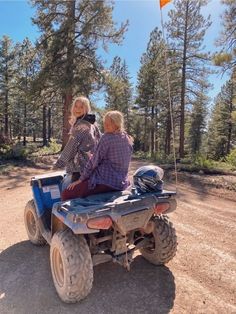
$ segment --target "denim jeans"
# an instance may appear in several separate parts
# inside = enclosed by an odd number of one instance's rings
[[[72,174],[66,174],[62,181],[62,191],[64,191],[69,185],[70,184],[72,183]]]

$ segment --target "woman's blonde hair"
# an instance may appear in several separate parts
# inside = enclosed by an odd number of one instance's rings
[[[73,102],[71,108],[71,116],[69,121],[72,126],[75,122],[77,117],[76,118],[73,114],[73,110],[77,102],[80,102],[83,106],[83,107],[85,110],[85,114],[89,113],[91,110],[90,102],[88,98],[84,96],[78,96],[80,97],[76,97]]]
[[[123,114],[119,111],[109,111],[105,114],[104,118],[104,122],[106,118],[109,117],[117,128],[117,131],[121,131],[121,132],[125,130],[124,127],[124,119]]]

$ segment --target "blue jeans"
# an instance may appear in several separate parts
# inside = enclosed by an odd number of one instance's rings
[[[66,174],[62,181],[62,191],[64,191],[69,185],[70,184],[72,183],[72,174]]]

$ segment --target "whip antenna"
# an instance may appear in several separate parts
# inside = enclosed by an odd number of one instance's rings
[[[165,34],[164,27],[162,11],[162,7],[171,1],[172,0],[160,0],[160,4],[161,20],[162,34],[164,42],[164,58],[165,66],[167,81],[168,92],[169,106],[171,123],[171,127],[173,140],[173,152],[174,162],[175,174],[175,178],[176,192],[177,190],[177,185],[178,181],[177,176],[177,165],[176,161],[175,144],[175,138],[174,127],[173,114],[172,105],[170,88],[169,73],[168,65],[167,60],[167,54],[166,47],[165,43],[169,44],[168,43],[165,38]]]

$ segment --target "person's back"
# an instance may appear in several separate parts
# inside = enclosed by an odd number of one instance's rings
[[[95,184],[106,184],[118,190],[122,190],[128,186],[128,180],[127,175],[132,152],[132,144],[130,139],[128,135],[124,132],[118,132],[116,133],[105,133],[102,137],[100,141],[99,146],[104,146],[104,155],[98,167],[93,171],[89,180],[92,187]]]
[[[77,119],[71,131],[70,140],[71,140],[70,147],[70,153],[67,155],[70,155],[69,159],[65,166],[67,173],[73,173],[77,172],[82,173],[84,169],[86,164],[91,156],[94,152],[95,148],[98,143],[100,139],[100,132],[97,126],[91,121],[86,116],[94,116],[94,122],[95,120],[95,115],[91,115],[87,115],[82,119]],[[64,152],[67,151],[65,147]],[[57,161],[60,162],[60,159]]]
[[[72,182],[76,181],[84,170],[85,166],[99,141],[101,134],[95,122],[95,114],[89,114],[90,108],[89,100],[85,97],[80,96],[74,100],[71,110],[72,117],[71,120],[71,128],[69,133],[70,135],[69,139],[67,143],[55,164],[53,168],[65,168],[67,175],[64,181],[63,188],[65,188]]]

